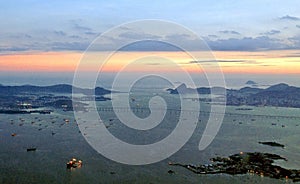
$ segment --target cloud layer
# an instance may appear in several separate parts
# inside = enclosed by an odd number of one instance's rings
[[[212,50],[225,51],[257,51],[266,50],[289,49],[300,49],[300,37],[299,33],[300,23],[300,17],[289,15],[285,15],[272,20],[274,25],[271,29],[266,27],[264,31],[253,33],[249,36],[249,32],[243,31],[236,29],[219,29],[204,35],[200,34]],[[39,30],[24,32],[6,33],[0,35],[0,52],[16,52],[32,50],[51,51],[82,51],[86,50],[96,37],[102,34],[94,28],[88,22],[81,19],[72,19],[67,21],[64,28],[49,30]],[[148,34],[142,31],[133,31],[126,27],[122,27],[123,31],[113,37],[105,38],[106,41],[98,46],[103,50],[109,50],[115,48],[116,45],[121,45],[132,40],[141,40],[140,42],[130,44],[120,50],[129,51],[179,51],[181,49],[169,44],[171,42],[181,43],[187,46],[189,50],[193,50],[197,44],[197,40],[189,35],[172,33],[165,35],[158,34],[154,35]]]
[[[283,20],[299,21],[300,19],[299,17],[298,17],[287,15],[285,16],[283,16],[278,19]]]

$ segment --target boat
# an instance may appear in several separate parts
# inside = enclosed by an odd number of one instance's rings
[[[67,169],[78,168],[80,168],[82,165],[82,160],[78,160],[75,158],[73,158],[68,162],[67,162],[66,166],[67,164]]]
[[[35,147],[30,147],[32,148],[27,148],[27,152],[34,151],[36,151],[37,148]]]

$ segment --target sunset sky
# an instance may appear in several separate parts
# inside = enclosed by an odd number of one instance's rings
[[[16,73],[29,72],[74,72],[84,52],[94,39],[114,27],[127,22],[144,19],[156,19],[170,21],[186,27],[194,32],[206,42],[211,49],[214,56],[224,73],[271,74],[287,74],[300,75],[300,1],[291,0],[281,1],[275,0],[255,1],[198,1],[194,0],[184,1],[108,1],[91,0],[87,1],[74,1],[68,0],[64,1],[54,0],[48,1],[28,0],[0,1],[0,68],[1,72],[12,72]],[[143,57],[150,53],[159,56],[171,57],[176,64],[188,70],[192,71],[196,64],[187,57],[183,56],[181,52],[158,47],[154,51],[152,47],[142,46],[130,48],[117,54],[111,59],[109,64],[103,68],[103,71],[114,72],[120,70],[122,66],[131,61],[135,57]],[[100,52],[106,52],[110,50],[111,46],[120,42],[134,38],[142,38],[149,35],[143,32],[136,33],[127,30],[111,39],[105,45],[106,50]],[[136,71],[151,70],[151,66],[159,66],[162,71],[172,71],[167,64],[159,60],[155,60],[151,63],[138,63],[132,68],[132,72]],[[166,41],[173,39],[190,40],[184,35],[173,35],[163,35]],[[87,71],[98,69],[92,66],[94,61],[89,61],[85,69]],[[209,63],[205,61],[197,64],[205,65]]]

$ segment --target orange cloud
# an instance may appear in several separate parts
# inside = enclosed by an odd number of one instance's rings
[[[242,62],[221,62],[220,65],[225,73],[237,73],[270,74],[300,74],[300,50],[281,50],[277,51],[272,51],[250,52],[214,52],[217,59],[227,60],[231,60],[244,61]]]

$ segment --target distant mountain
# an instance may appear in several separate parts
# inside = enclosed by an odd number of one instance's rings
[[[210,94],[213,89],[214,93],[212,94],[219,94],[217,93],[219,90],[220,94],[226,90],[227,105],[241,105],[264,106],[270,106],[291,107],[300,108],[300,88],[298,87],[290,86],[284,83],[280,83],[269,87],[265,89],[249,87],[245,87],[238,90],[226,89],[221,87],[205,88],[202,87],[194,89],[186,87],[186,85],[181,85],[175,89],[167,89],[172,94],[179,94],[179,92],[183,92],[180,94],[187,94],[196,92],[200,94]]]
[[[279,83],[281,84],[278,84],[271,86],[265,90],[268,91],[281,91],[285,90],[289,88],[295,88],[293,87],[292,87],[284,83]]]
[[[267,105],[274,106],[289,107],[293,107],[300,108],[300,88],[298,87],[290,86],[286,84],[278,84],[272,86],[257,93],[253,94],[248,97],[245,98],[246,103],[250,105]]]
[[[188,88],[187,88],[186,84],[183,84],[179,85],[176,89],[172,90],[174,89],[168,89],[166,90],[170,92],[170,94],[180,94],[178,93],[183,94],[188,94],[197,93],[196,89]]]
[[[175,89],[168,89],[166,90],[170,92],[170,94],[193,94],[197,93],[202,94],[210,94],[213,89],[214,94],[224,94],[224,90],[226,90],[225,88],[221,87],[215,87],[211,88],[205,87],[195,88],[197,89],[189,88],[185,85],[187,84],[181,84]]]
[[[92,94],[94,90],[96,96],[97,95],[103,95],[111,93],[111,91],[100,87],[96,87],[95,89],[87,89],[74,87],[74,89],[72,85],[64,84],[57,84],[59,85],[45,86],[35,86],[31,85],[13,86],[8,86],[0,85],[0,95],[8,95],[27,94],[46,93],[60,93],[71,94],[72,92],[77,93],[88,95]]]
[[[241,89],[237,91],[244,94],[253,94],[263,91],[263,89],[259,88],[247,87],[243,87],[245,88],[241,88]]]

